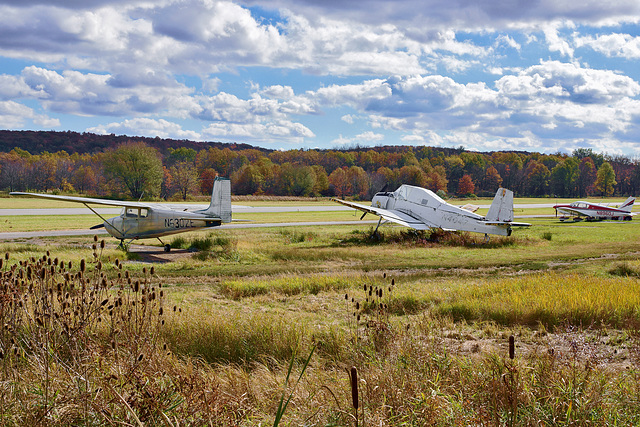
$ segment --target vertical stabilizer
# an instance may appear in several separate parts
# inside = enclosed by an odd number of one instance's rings
[[[211,202],[209,207],[200,213],[221,218],[223,223],[231,222],[232,216],[230,180],[226,178],[216,177],[214,181]]]
[[[513,222],[513,192],[503,188],[499,188],[496,194],[485,218],[487,221],[496,222]]]
[[[632,209],[635,201],[635,198],[633,197],[629,197],[620,207],[619,209],[626,212],[631,212]]]

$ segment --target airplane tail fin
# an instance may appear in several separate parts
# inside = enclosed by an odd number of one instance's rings
[[[619,209],[627,212],[631,212],[632,209],[635,201],[635,198],[633,197],[629,197],[619,208]]]
[[[214,182],[211,200],[211,202],[208,208],[201,212],[207,215],[213,215],[221,218],[223,223],[231,222],[232,218],[231,195],[230,180],[226,178],[216,177]]]
[[[494,222],[513,222],[513,192],[503,188],[499,188],[496,194],[485,218],[487,221]]]

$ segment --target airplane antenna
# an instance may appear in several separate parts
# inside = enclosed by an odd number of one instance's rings
[[[144,194],[144,191],[143,191],[139,198],[138,202],[140,202]]]

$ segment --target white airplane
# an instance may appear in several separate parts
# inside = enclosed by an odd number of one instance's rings
[[[554,206],[556,210],[556,216],[558,212],[564,215],[568,215],[573,217],[575,221],[581,221],[584,217],[588,221],[596,221],[608,219],[630,221],[636,213],[631,213],[635,199],[634,197],[629,197],[620,207],[616,208],[605,205],[581,201],[575,201],[568,205],[559,204]],[[559,219],[562,221],[569,219],[564,216]]]
[[[362,219],[368,212],[380,217],[375,233],[383,220],[393,222],[419,230],[434,228],[482,233],[488,238],[488,234],[510,236],[514,226],[528,227],[532,224],[513,222],[513,192],[503,188],[499,188],[485,217],[468,210],[448,203],[428,189],[407,185],[401,185],[395,192],[379,192],[373,198],[370,206],[338,199],[333,200],[344,205],[363,211]]]
[[[219,226],[223,223],[231,222],[232,218],[230,183],[229,179],[217,177],[214,182],[210,205],[207,209],[194,211],[179,210],[166,206],[136,202],[91,198],[20,192],[11,192],[10,195],[25,196],[82,203],[105,222],[90,228],[95,229],[104,227],[110,235],[120,240],[120,247],[125,247],[125,240],[133,241],[137,239],[156,238],[164,245],[164,251],[169,252],[171,248],[169,244],[164,244],[159,237],[199,229]],[[123,207],[121,214],[116,217],[105,219],[89,205],[96,205],[119,206]]]

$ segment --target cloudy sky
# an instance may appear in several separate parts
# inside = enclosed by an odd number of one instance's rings
[[[276,149],[401,145],[457,147],[483,151],[510,149],[552,153],[583,147],[610,154],[640,155],[640,2],[636,0],[243,0],[233,1],[197,0],[0,0],[0,129],[56,130],[211,141],[240,142]]]

